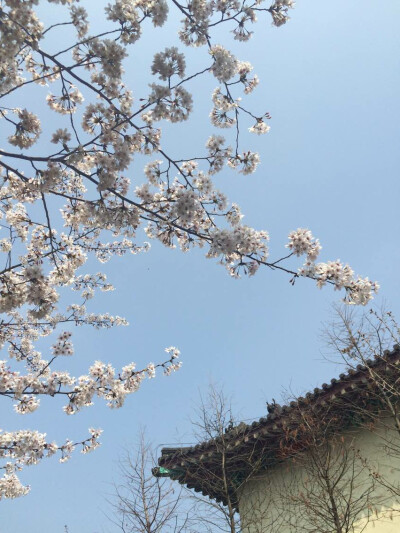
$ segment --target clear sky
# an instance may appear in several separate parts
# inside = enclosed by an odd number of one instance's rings
[[[199,391],[205,389],[210,378],[224,385],[244,420],[264,415],[266,401],[280,396],[285,388],[301,394],[338,374],[338,367],[323,358],[324,345],[320,337],[322,324],[331,318],[331,305],[343,296],[329,288],[319,291],[311,280],[301,279],[292,288],[286,275],[261,269],[253,279],[232,280],[224,269],[198,251],[185,254],[164,248],[154,241],[150,253],[113,260],[105,268],[117,290],[94,299],[95,308],[127,317],[131,326],[107,331],[78,330],[74,335],[75,355],[71,371],[82,374],[95,359],[112,362],[117,368],[133,360],[140,366],[162,359],[164,347],[174,344],[182,350],[183,368],[174,376],[147,381],[138,393],[128,398],[123,409],[111,412],[100,402],[73,417],[64,416],[58,400],[51,400],[27,419],[12,415],[11,404],[3,403],[1,428],[10,430],[25,427],[47,432],[49,440],[79,439],[90,426],[103,427],[102,446],[91,455],[74,454],[69,464],[60,464],[54,457],[24,471],[21,479],[33,487],[29,496],[0,504],[0,533],[63,533],[66,523],[70,533],[113,533],[117,530],[104,518],[105,499],[113,481],[119,482],[116,467],[119,454],[135,442],[139,426],[145,425],[152,442],[159,445],[191,441],[189,417]],[[259,151],[262,162],[256,175],[240,176],[228,170],[216,177],[219,187],[242,207],[246,223],[258,229],[267,229],[271,236],[271,258],[283,255],[288,232],[299,227],[309,227],[323,245],[321,260],[340,259],[350,264],[358,274],[380,281],[381,291],[375,302],[378,306],[384,301],[400,317],[399,292],[399,214],[400,35],[399,30],[400,2],[389,0],[384,4],[370,0],[303,1],[291,13],[292,19],[282,28],[273,28],[268,20],[260,20],[253,39],[245,45],[233,47],[239,58],[250,61],[262,81],[250,100],[252,108],[272,113],[270,134],[260,137],[244,135],[244,145]],[[216,85],[211,76],[195,86],[197,110],[189,123],[171,127],[165,143],[173,153],[198,153],[211,130],[207,117],[211,104],[206,94]],[[171,26],[163,30],[148,29],[136,55],[127,62],[127,81],[134,89],[146,86],[152,52],[176,43]],[[207,62],[202,53],[194,53],[190,64],[193,69]],[[101,24],[100,2],[93,0],[85,3],[96,9]],[[139,183],[143,182],[138,164],[132,172]]]

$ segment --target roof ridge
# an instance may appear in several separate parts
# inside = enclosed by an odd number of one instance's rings
[[[223,434],[230,440],[236,438],[259,427],[265,426],[271,422],[276,423],[296,407],[303,404],[310,404],[320,397],[331,394],[333,388],[356,381],[360,374],[365,373],[370,368],[375,368],[379,365],[388,362],[388,358],[400,361],[400,346],[396,343],[391,350],[385,350],[382,356],[378,355],[371,359],[366,359],[364,364],[359,364],[354,368],[349,367],[346,372],[339,374],[339,378],[332,378],[330,383],[324,383],[319,387],[313,389],[313,392],[308,392],[304,395],[280,407],[279,412],[272,412],[248,424],[241,422],[236,426],[228,430]],[[197,450],[206,449],[222,441],[222,437],[219,436],[189,447],[163,448],[161,457],[158,462],[167,456],[180,455],[185,455]]]

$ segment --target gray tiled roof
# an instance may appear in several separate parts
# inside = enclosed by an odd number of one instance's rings
[[[371,370],[381,373],[386,371],[391,372],[398,366],[400,372],[400,348],[397,344],[392,351],[385,352],[384,356],[366,362],[367,366],[359,365],[327,383],[282,407],[264,417],[247,424],[243,422],[224,433],[224,445],[228,455],[227,460],[232,472],[236,469],[240,468],[237,462],[237,457],[246,453],[248,447],[254,454],[256,441],[261,453],[269,455],[271,464],[276,460],[278,447],[283,432],[289,422],[293,424],[293,414],[303,406],[310,405],[314,408],[323,410],[333,405],[340,405],[339,416],[344,417],[357,407],[367,397]],[[215,468],[212,464],[213,458],[222,439],[216,438],[188,447],[175,447],[163,448],[158,462],[160,467],[152,470],[155,475],[170,477],[189,487],[218,500],[223,501],[223,496],[219,494],[218,487],[211,489],[208,483],[203,482],[202,478],[207,470],[207,462],[211,463],[209,468]]]

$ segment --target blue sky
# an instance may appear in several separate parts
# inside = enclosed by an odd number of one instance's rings
[[[311,280],[299,280],[293,288],[286,275],[261,269],[253,279],[232,280],[216,262],[205,259],[201,250],[183,254],[153,242],[150,253],[114,260],[104,267],[117,291],[96,297],[95,308],[127,317],[131,326],[108,331],[78,330],[74,335],[76,356],[71,361],[73,372],[84,373],[93,360],[111,361],[117,368],[133,360],[140,366],[162,359],[164,347],[173,344],[182,350],[183,366],[179,374],[146,382],[138,393],[128,398],[124,409],[112,412],[100,403],[71,418],[64,416],[59,402],[52,400],[28,418],[15,417],[4,401],[1,428],[31,427],[47,433],[50,439],[80,438],[90,426],[104,428],[101,448],[86,457],[76,453],[68,464],[59,464],[55,458],[25,470],[22,479],[33,487],[29,496],[1,503],[0,533],[23,533],[63,532],[64,524],[68,524],[70,533],[101,533],[117,531],[104,517],[105,499],[113,481],[119,482],[116,469],[119,454],[135,442],[139,427],[144,424],[154,445],[191,441],[189,418],[200,389],[204,391],[210,378],[224,386],[244,420],[263,416],[267,399],[279,398],[285,388],[301,394],[338,374],[338,367],[324,359],[324,345],[320,335],[323,323],[331,320],[331,306],[343,296],[329,288],[318,290]],[[385,302],[400,317],[399,302],[399,140],[400,36],[398,30],[400,3],[390,0],[383,6],[371,0],[315,2],[304,0],[291,12],[292,18],[286,26],[274,29],[268,20],[259,20],[253,41],[233,48],[238,57],[251,62],[262,83],[248,101],[253,108],[272,113],[271,130],[267,137],[243,136],[243,146],[259,150],[262,162],[255,176],[240,176],[228,170],[215,177],[219,187],[241,206],[247,224],[271,232],[271,258],[283,255],[288,232],[299,227],[309,227],[322,243],[321,260],[340,258],[351,265],[357,273],[379,281],[382,289],[374,304]],[[168,128],[165,144],[174,155],[199,153],[211,130],[207,117],[211,106],[207,94],[216,84],[211,75],[193,86],[197,108],[189,123]],[[150,52],[175,44],[174,23],[162,30],[148,29],[134,56],[127,63],[127,81],[140,98],[149,80]],[[208,64],[203,51],[190,54],[190,68]],[[143,183],[140,161],[133,169],[133,182]],[[221,33],[220,42],[226,42],[226,32]],[[98,2],[86,2],[93,9]]]

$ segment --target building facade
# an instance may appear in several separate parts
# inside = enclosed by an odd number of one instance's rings
[[[360,428],[348,431],[333,443],[324,446],[310,453],[306,452],[296,460],[289,459],[265,471],[258,472],[244,484],[240,491],[238,505],[243,533],[294,533],[299,532],[328,533],[400,533],[400,494],[398,490],[400,478],[400,455],[390,453],[385,447],[392,445],[397,446],[397,437],[389,428],[392,421],[388,417],[379,427],[372,430]],[[337,508],[338,524],[335,523],[334,504]],[[329,481],[333,487],[329,491]]]
[[[400,415],[398,411],[397,392],[400,385],[400,349],[397,345],[391,352],[386,352],[384,357],[360,365],[310,393],[282,407],[275,404],[269,406],[269,414],[251,424],[242,423],[225,431],[218,437],[191,447],[164,448],[154,475],[167,476],[240,513],[242,533],[373,533],[400,533]]]

